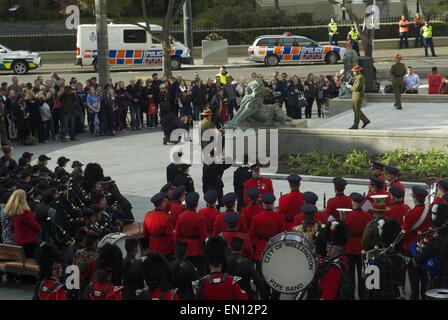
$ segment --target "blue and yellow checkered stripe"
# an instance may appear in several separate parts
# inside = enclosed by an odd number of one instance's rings
[[[162,64],[163,50],[109,50],[109,64],[115,65],[133,65],[156,64]],[[97,58],[97,50],[84,50],[84,58]],[[170,55],[180,57],[182,56],[183,50],[175,50],[171,49]]]

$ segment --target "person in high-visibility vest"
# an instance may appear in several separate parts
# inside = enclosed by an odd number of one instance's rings
[[[432,26],[430,26],[428,21],[426,21],[424,26],[422,28],[421,32],[422,34],[425,51],[425,56],[428,57],[428,46],[430,47],[431,51],[432,57],[436,57],[436,56],[433,43]]]
[[[416,13],[414,19],[414,28],[415,42],[414,44],[415,48],[422,47],[423,47],[422,30],[421,30],[424,24],[424,19],[420,17],[420,13]]]
[[[360,37],[359,33],[357,33],[354,26],[352,26],[350,31],[347,36],[347,40],[349,41],[351,48],[357,52],[358,56],[360,55],[359,46],[359,41]]]
[[[328,24],[329,40],[329,44],[332,45],[338,46],[338,26],[333,17],[332,16],[330,23]]]
[[[398,24],[399,24],[399,40],[400,38],[399,45],[399,49],[401,49],[404,47],[408,48],[408,40],[409,26],[409,22],[405,16],[403,14],[401,18],[401,19]]]

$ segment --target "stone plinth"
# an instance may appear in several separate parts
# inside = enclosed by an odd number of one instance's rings
[[[222,65],[228,63],[228,43],[226,39],[221,40],[215,40],[217,41],[209,40],[202,40],[202,53],[203,65]]]

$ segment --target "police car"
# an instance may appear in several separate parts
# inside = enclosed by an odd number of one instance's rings
[[[324,62],[328,64],[334,64],[343,59],[346,49],[341,47],[326,45],[323,46],[312,40],[305,37],[287,34],[285,35],[267,35],[256,38],[252,46],[248,47],[248,55],[247,60],[257,62],[261,62],[270,67],[278,65],[280,63],[319,63]]]
[[[21,50],[17,51],[14,51],[0,44],[0,70],[12,70],[15,74],[22,75],[27,73],[30,69],[34,69],[38,68],[41,64],[41,58],[39,54],[34,52]]]

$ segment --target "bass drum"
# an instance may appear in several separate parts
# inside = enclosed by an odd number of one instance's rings
[[[313,245],[300,234],[292,232],[285,232],[277,235],[269,240],[264,251],[261,262],[262,274],[267,284],[276,291],[285,294],[295,294],[304,290],[311,284],[315,276],[317,269],[317,265],[315,257]]]
[[[433,289],[426,291],[426,293],[425,294],[428,300],[448,300],[448,289]]]
[[[98,245],[99,249],[107,243],[113,244],[119,247],[122,252],[124,259],[126,256],[125,243],[126,239],[132,238],[127,235],[127,234],[120,233],[116,232],[118,233],[112,233],[105,236],[101,239]],[[142,257],[142,251],[140,245],[138,247],[137,255],[136,253],[136,258],[141,259]]]

